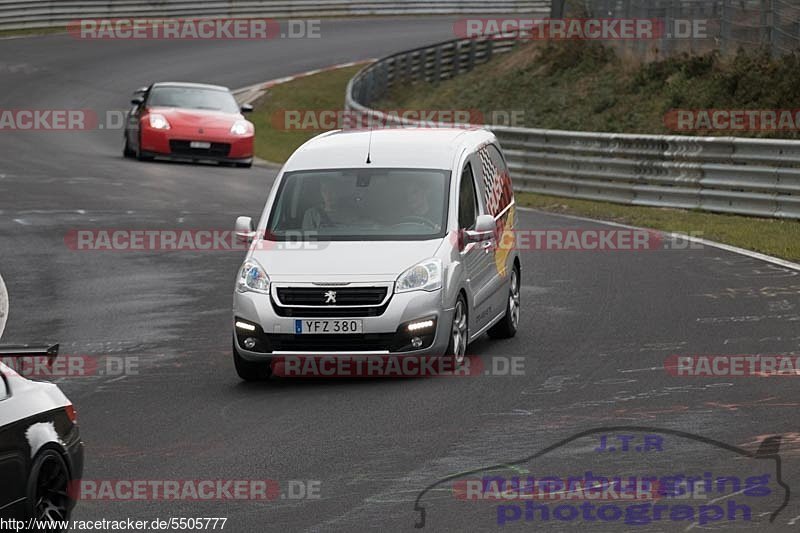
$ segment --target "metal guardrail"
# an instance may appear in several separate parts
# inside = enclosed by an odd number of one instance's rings
[[[518,190],[546,194],[635,205],[670,207],[759,216],[800,219],[800,142],[783,140],[595,133],[498,127],[494,130],[505,149]]]
[[[516,190],[568,197],[637,205],[695,209],[717,212],[796,219],[800,219],[800,141],[738,138],[595,133],[506,127],[491,127],[504,147]],[[514,34],[488,40],[455,40],[393,54],[362,69],[348,84],[345,105],[348,110],[370,116],[379,124],[392,123],[393,118],[368,107],[385,95],[396,84],[424,80],[434,82],[455,76],[491,59],[494,54],[510,50],[514,45]],[[393,120],[397,125],[414,125],[412,120]]]
[[[548,4],[550,0],[112,0],[0,0],[0,30],[11,30],[56,27],[63,27],[79,19],[136,17],[143,18],[174,17],[240,17],[257,16],[274,18],[379,15],[453,14],[462,13],[531,13]]]

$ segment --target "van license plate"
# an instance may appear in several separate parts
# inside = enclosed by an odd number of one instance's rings
[[[315,319],[311,320],[295,320],[295,334],[355,334],[363,332],[363,325],[362,320],[354,320],[350,319],[344,320]]]

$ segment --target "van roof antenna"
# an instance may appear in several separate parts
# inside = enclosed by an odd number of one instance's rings
[[[372,136],[373,128],[371,123],[370,125],[370,129],[368,145],[368,151],[366,160],[366,164],[371,164],[371,157],[370,159],[371,149]]]

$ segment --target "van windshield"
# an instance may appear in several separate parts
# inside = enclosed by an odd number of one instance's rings
[[[291,172],[284,175],[269,217],[267,238],[277,240],[425,240],[445,236],[450,171],[435,169],[368,168],[301,171]]]

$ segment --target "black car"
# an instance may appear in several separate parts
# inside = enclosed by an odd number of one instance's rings
[[[72,404],[55,384],[28,380],[0,361],[0,518],[26,521],[33,519],[52,523],[68,520],[75,502],[70,498],[70,484],[81,478],[83,467],[83,447],[76,419],[76,412]],[[48,347],[0,346],[0,359],[27,357],[47,357],[52,362],[58,354],[58,345]],[[48,531],[60,531],[57,527]]]

